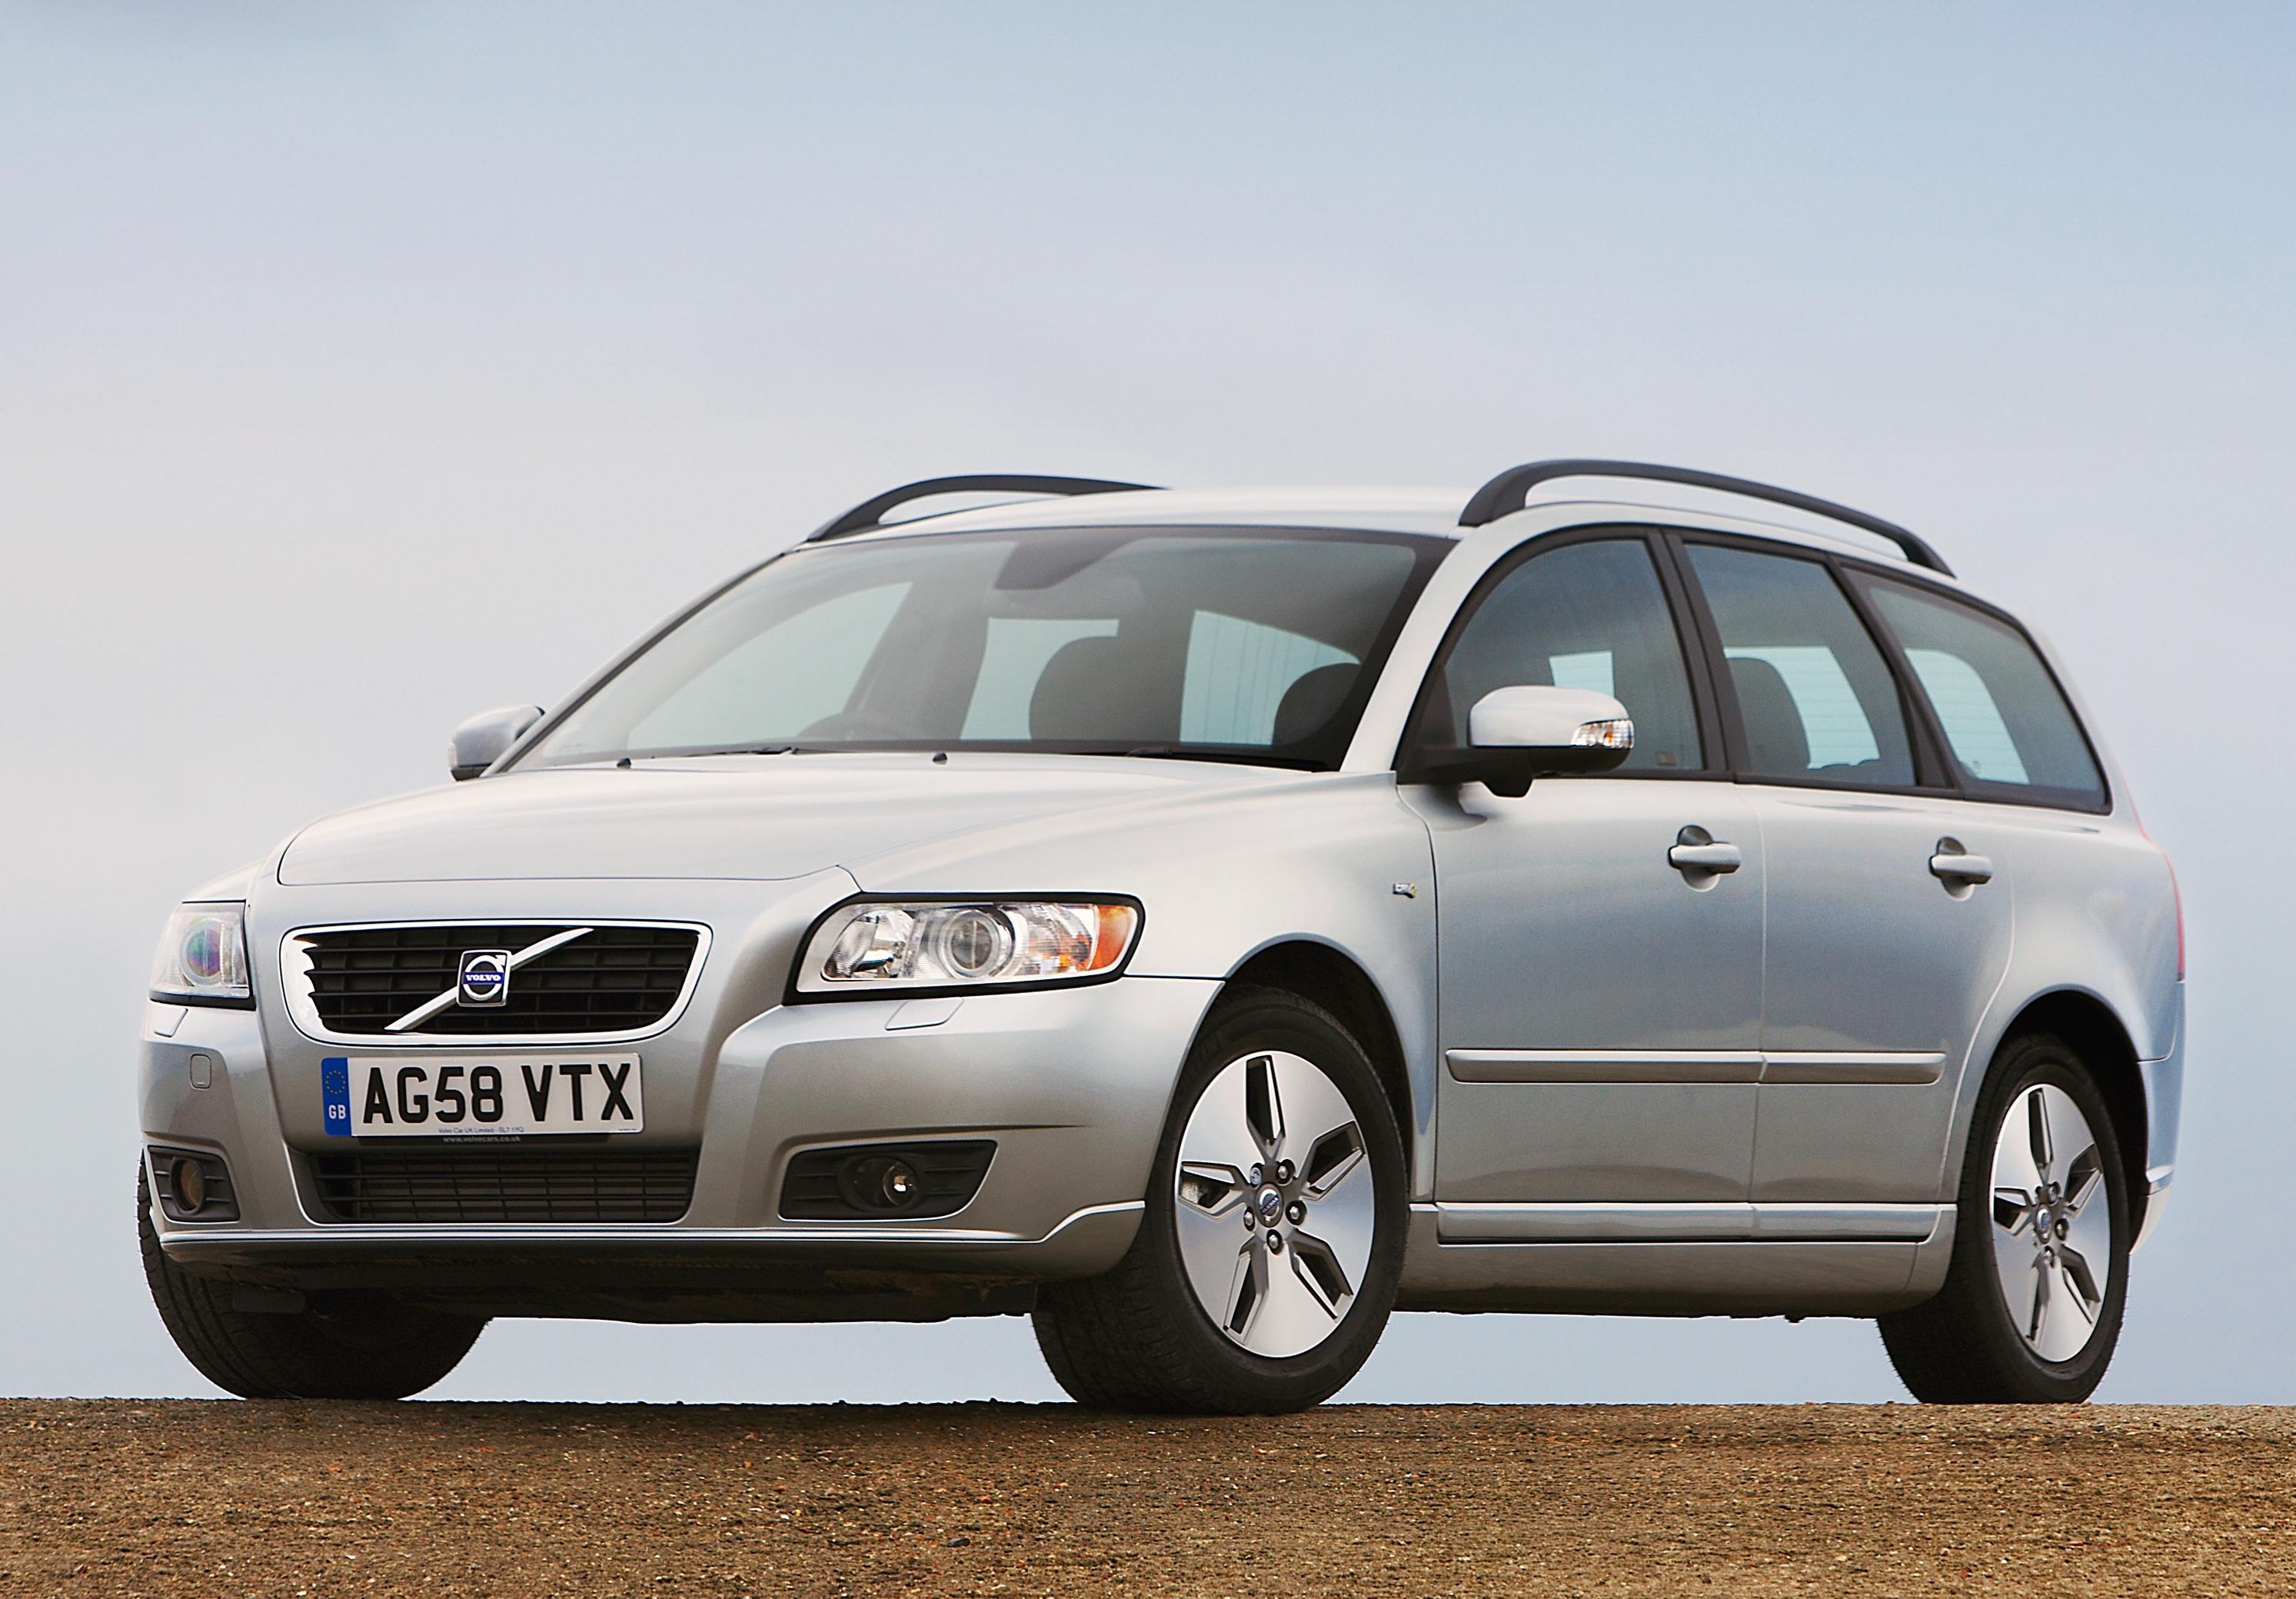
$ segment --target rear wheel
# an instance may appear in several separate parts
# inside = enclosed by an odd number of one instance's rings
[[[1294,995],[1261,991],[1231,1001],[1202,1033],[1184,1071],[1155,1165],[1141,1231],[1122,1263],[1102,1278],[1045,1288],[1034,1319],[1041,1348],[1058,1382],[1078,1401],[1109,1409],[1265,1414],[1303,1408],[1326,1398],[1356,1374],[1377,1341],[1396,1297],[1406,1218],[1405,1166],[1399,1131],[1377,1074],[1361,1047],[1329,1013]]]
[[[384,1295],[332,1295],[324,1306],[291,1313],[250,1313],[236,1308],[233,1283],[189,1273],[167,1258],[151,1222],[148,1177],[138,1170],[136,1221],[146,1281],[163,1324],[184,1355],[209,1382],[245,1398],[396,1399],[422,1391],[444,1378],[465,1356],[485,1324],[485,1318],[449,1315],[409,1307]]]
[[[2100,1382],[2117,1341],[2125,1299],[2129,1221],[2126,1180],[2109,1113],[2087,1067],[2060,1038],[2034,1033],[2005,1045],[1978,1105],[1958,1199],[1957,1227],[1947,1283],[1937,1296],[1918,1307],[1880,1318],[1882,1333],[1893,1364],[1917,1399],[1945,1403],[2079,1402]]]

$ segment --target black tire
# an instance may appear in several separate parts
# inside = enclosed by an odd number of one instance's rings
[[[259,1398],[398,1399],[423,1390],[447,1376],[468,1352],[486,1324],[483,1317],[455,1316],[412,1308],[384,1295],[330,1296],[324,1308],[292,1313],[249,1313],[234,1308],[233,1283],[189,1273],[166,1258],[152,1224],[147,1176],[139,1168],[136,1196],[139,1240],[147,1284],[162,1322],[183,1354],[209,1381],[241,1398]]]
[[[1879,1317],[1881,1335],[1896,1370],[1915,1398],[1931,1403],[2077,1403],[2087,1398],[2102,1379],[2118,1341],[2125,1302],[2130,1231],[2128,1188],[2110,1112],[2087,1066],[2070,1047],[2054,1035],[2035,1032],[2011,1038],[1997,1054],[1976,1108],[1957,1197],[1956,1231],[1947,1280],[1937,1296],[1915,1307]],[[2088,1340],[2070,1359],[2046,1361],[2021,1335],[2004,1292],[1994,1257],[1993,1161],[2006,1114],[2030,1087],[2053,1084],[2073,1101],[2093,1133],[2110,1220],[2109,1275]]]
[[[1393,1110],[1365,1050],[1332,1016],[1309,1001],[1284,991],[1247,990],[1226,998],[1198,1037],[1182,1072],[1151,1177],[1140,1234],[1119,1265],[1100,1277],[1042,1289],[1033,1319],[1039,1346],[1057,1382],[1078,1403],[1102,1409],[1152,1413],[1270,1414],[1308,1408],[1337,1391],[1357,1372],[1376,1343],[1396,1300],[1407,1219],[1406,1163]],[[1374,1184],[1374,1218],[1368,1267],[1337,1327],[1315,1349],[1288,1358],[1264,1357],[1233,1343],[1201,1307],[1185,1274],[1175,1218],[1177,1173],[1182,1134],[1205,1088],[1227,1064],[1262,1051],[1290,1051],[1321,1067],[1344,1096],[1361,1132]]]

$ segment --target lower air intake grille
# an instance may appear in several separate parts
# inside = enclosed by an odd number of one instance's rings
[[[312,1158],[319,1202],[331,1220],[365,1223],[504,1223],[668,1222],[680,1218],[691,1205],[699,1152],[692,1149],[531,1149],[501,1146],[320,1154]]]

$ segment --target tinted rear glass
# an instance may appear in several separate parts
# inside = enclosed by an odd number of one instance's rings
[[[1744,758],[1749,775],[1861,787],[1904,787],[1913,783],[1915,772],[1898,687],[1885,658],[1825,566],[1814,561],[1714,545],[1692,545],[1689,558],[1720,636],[1729,680],[1748,746]]]
[[[2076,718],[2046,665],[2022,633],[1992,616],[1929,591],[1863,576],[1859,583],[1897,638],[1939,720],[1964,784],[1976,792],[2093,810],[2103,806],[2106,790],[2097,763]]]

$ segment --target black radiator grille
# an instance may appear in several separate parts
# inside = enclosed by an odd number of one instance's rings
[[[700,939],[691,927],[597,926],[515,970],[509,978],[507,1002],[498,1006],[451,1005],[406,1032],[406,1036],[572,1035],[635,1031],[657,1023],[669,1013],[684,989]],[[456,986],[463,953],[484,948],[515,952],[584,924],[572,922],[555,925],[487,925],[373,927],[304,934],[299,940],[308,953],[310,1002],[324,1029],[340,1034],[381,1034],[388,1025]]]
[[[680,1218],[690,1206],[699,1158],[697,1149],[618,1149],[596,1147],[534,1150],[518,1146],[329,1152],[312,1157],[320,1206],[333,1221],[373,1223],[484,1223],[669,1222]]]

